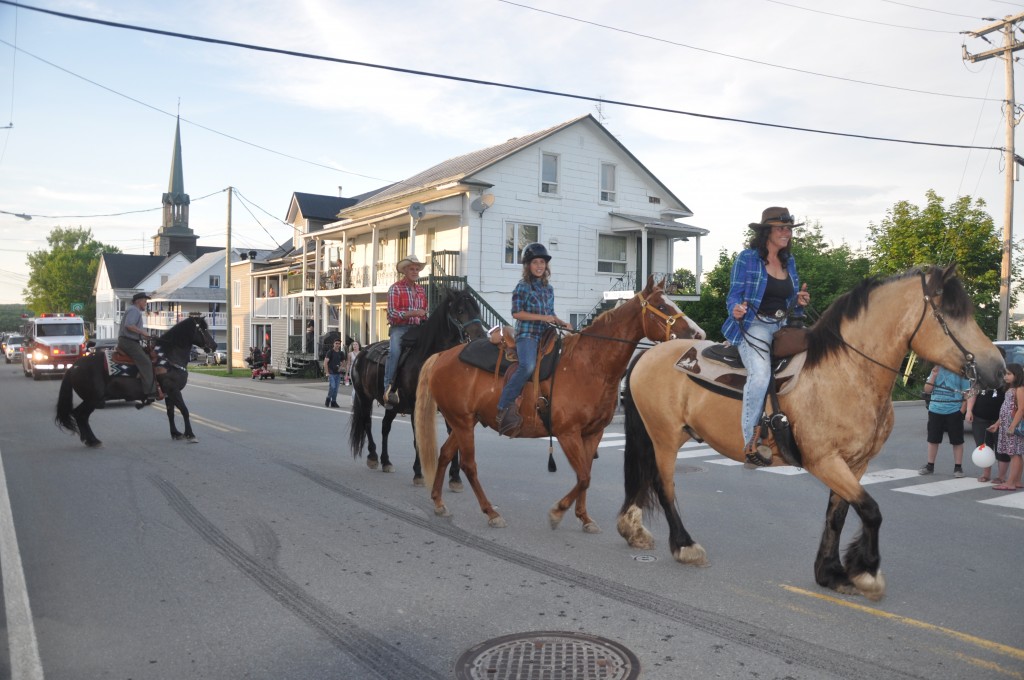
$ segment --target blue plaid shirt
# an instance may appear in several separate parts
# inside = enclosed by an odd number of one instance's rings
[[[517,284],[512,296],[512,313],[523,312],[545,315],[554,315],[554,294],[553,287],[549,284],[541,284],[538,279],[528,283],[521,281]],[[543,321],[528,321],[516,320],[516,338],[525,337],[533,337],[539,340],[541,336],[549,325]]]
[[[742,340],[743,334],[755,317],[764,295],[768,277],[765,265],[757,250],[745,249],[736,257],[731,271],[730,288],[726,301],[726,320],[721,329],[724,336],[731,344],[737,344]],[[794,306],[800,287],[795,261],[792,255],[788,259],[788,272],[793,284],[793,292],[786,302],[787,308],[793,308],[792,316],[803,316],[803,307]],[[748,301],[748,311],[742,322],[742,331],[740,324],[732,315],[732,310],[735,305]]]

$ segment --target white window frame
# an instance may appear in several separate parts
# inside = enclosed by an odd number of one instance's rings
[[[620,234],[603,234],[599,233],[598,238],[597,259],[596,263],[597,273],[605,275],[623,275],[626,271],[629,245],[627,237]],[[603,259],[600,257],[601,251],[601,240],[604,238],[614,238],[622,241],[623,249],[620,253],[621,257],[618,259]],[[621,271],[616,268],[621,265]],[[604,264],[605,268],[601,268]]]
[[[541,241],[542,228],[540,223],[525,222],[517,221],[506,221],[504,227],[502,253],[502,266],[507,267],[518,268],[521,264],[521,257],[522,249],[530,243]],[[520,231],[525,227],[533,227],[536,231],[536,238],[525,238]],[[510,262],[510,252],[508,246],[508,239],[510,235],[510,230],[514,230],[513,240],[516,248],[515,252],[511,254],[512,261]]]
[[[616,177],[617,171],[617,164],[603,161],[599,165],[599,201],[613,204],[617,202]],[[605,169],[606,167],[611,169],[611,178],[610,186],[606,186],[605,181]]]
[[[221,288],[220,283],[221,279],[220,275],[209,275],[209,288]]]
[[[559,195],[560,173],[560,154],[542,151],[540,158],[540,181],[539,186],[541,195],[555,196]],[[554,181],[547,181],[544,175],[545,169],[545,161],[548,157],[554,159],[555,169],[555,174]]]
[[[241,307],[241,280],[234,280],[232,283],[232,307]]]

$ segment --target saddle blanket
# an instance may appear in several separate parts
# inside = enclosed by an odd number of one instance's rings
[[[493,373],[499,358],[499,353],[503,351],[501,346],[490,342],[487,338],[479,338],[468,343],[459,354],[459,359],[463,362],[488,372]],[[556,356],[553,351],[543,357],[540,364],[540,380],[545,380],[551,377],[554,369]],[[513,363],[508,361],[502,353],[501,363],[498,369],[499,375],[504,376]]]
[[[697,341],[675,362],[675,368],[710,389],[735,398],[741,398],[747,375],[746,369],[738,368],[713,360],[706,355],[705,350],[720,344],[710,341]],[[778,393],[781,397],[792,390],[806,359],[806,352],[801,352],[792,357],[777,363],[775,376]]]

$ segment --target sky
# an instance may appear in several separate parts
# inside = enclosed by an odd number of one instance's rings
[[[999,151],[917,145],[782,129],[786,126],[872,137],[988,148],[1004,146],[1005,63],[999,58],[973,63],[962,57],[1001,45],[1000,34],[989,34],[993,44],[962,34],[1024,11],[1024,0],[861,0],[853,4],[806,0],[521,0],[319,0],[215,2],[204,0],[27,0],[22,4],[93,19],[260,46],[699,114],[705,117],[514,90],[225,46],[89,23],[0,3],[0,303],[19,303],[28,278],[27,254],[47,247],[47,236],[54,227],[86,227],[96,239],[128,253],[148,254],[161,221],[160,200],[168,185],[176,116],[180,111],[185,191],[191,195],[190,226],[206,247],[225,244],[229,185],[242,195],[233,205],[232,246],[268,248],[291,237],[284,220],[292,192],[353,196],[405,179],[446,159],[591,113],[695,213],[684,222],[711,231],[701,244],[705,271],[714,266],[719,250],[738,251],[765,206],[784,205],[800,218],[820,223],[827,242],[865,248],[870,224],[879,224],[898,200],[924,205],[929,188],[949,202],[962,195],[981,198],[1001,229],[1004,209],[1004,162]],[[679,251],[676,266],[688,266],[692,254]],[[765,123],[754,125],[716,119],[731,118]]]

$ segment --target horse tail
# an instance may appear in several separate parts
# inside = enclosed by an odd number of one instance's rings
[[[349,440],[353,458],[361,457],[366,441],[367,433],[372,426],[373,397],[365,392],[362,382],[362,364],[365,360],[365,355],[360,351],[350,369],[350,375],[353,388],[352,399],[352,410],[350,418],[350,425]]]
[[[77,423],[72,415],[73,397],[73,377],[76,373],[77,364],[66,372],[62,380],[57,403],[55,422],[58,427],[75,434],[79,433]]]
[[[624,473],[625,499],[619,514],[625,513],[632,505],[642,509],[655,507],[660,482],[653,443],[632,397],[630,383],[632,365],[626,375],[626,387],[624,395],[625,432]]]
[[[439,355],[435,354],[427,359],[421,369],[416,394],[415,417],[415,442],[426,487],[432,488],[437,468],[438,456],[436,425],[436,417],[437,405],[430,389],[430,383],[433,369]]]

